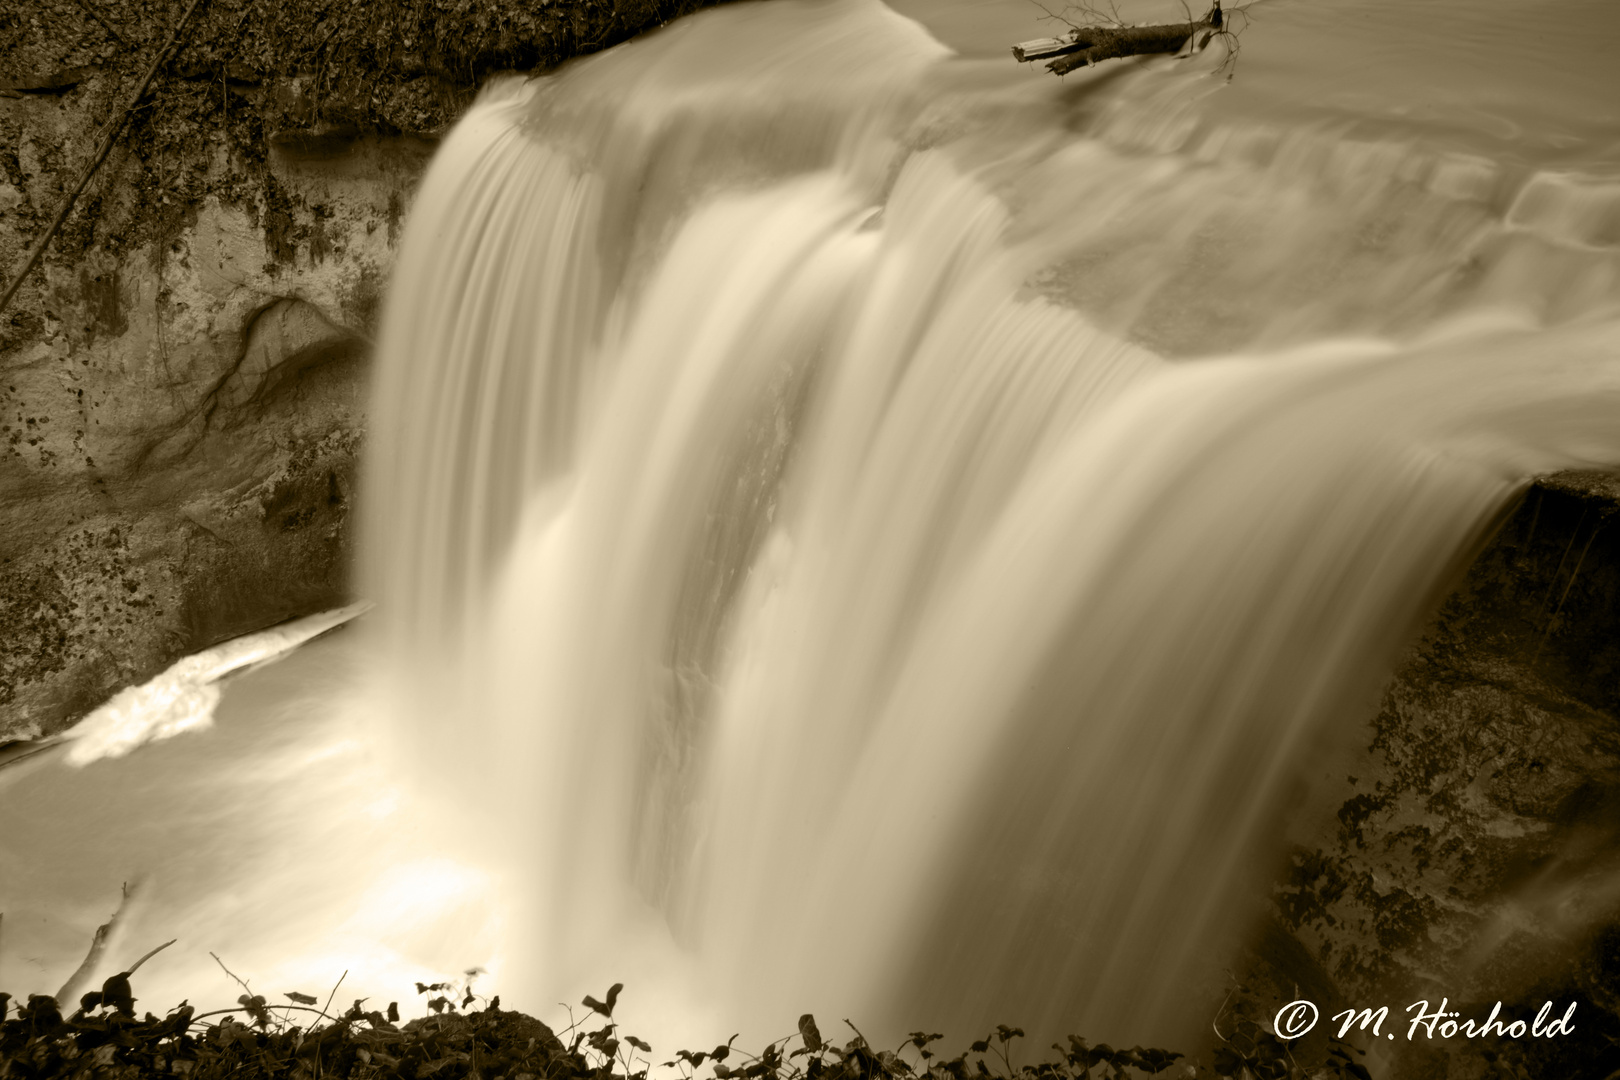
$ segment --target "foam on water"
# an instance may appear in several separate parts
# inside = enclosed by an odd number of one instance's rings
[[[277,660],[312,638],[336,628],[368,610],[371,605],[365,602],[289,622],[271,629],[239,637],[199,653],[184,657],[148,682],[122,690],[61,736],[72,744],[64,756],[68,764],[81,767],[97,760],[124,756],[139,746],[211,725],[222,691],[219,680],[234,672]]]

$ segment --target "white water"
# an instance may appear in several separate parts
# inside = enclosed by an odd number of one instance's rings
[[[72,744],[65,750],[65,762],[79,768],[101,759],[122,757],[145,744],[210,727],[223,692],[220,681],[228,675],[277,661],[303,644],[361,615],[371,605],[362,603],[306,617],[237,638],[178,661],[146,683],[125,688],[60,736]]]
[[[890,1029],[997,1022],[1141,1039],[1198,1024],[1224,951],[1238,934],[1302,753],[1367,713],[1396,651],[1527,477],[1562,465],[1620,461],[1615,248],[1597,221],[1614,210],[1615,182],[1534,175],[1504,209],[1478,197],[1502,179],[1492,162],[1314,128],[1214,121],[1196,111],[1221,85],[1218,56],[1125,72],[1126,87],[1035,84],[986,65],[940,65],[938,46],[875,4],[749,7],[715,14],[554,79],[495,90],[449,141],[416,206],[382,347],[382,427],[370,493],[374,588],[394,622],[404,687],[426,728],[456,732],[457,760],[436,746],[424,769],[482,801],[528,854],[517,984],[533,993],[605,980],[626,926],[663,922],[740,1020],[761,1027],[815,1008]]]
[[[972,1038],[994,1021],[1115,1041],[1174,1040],[1206,1023],[1228,950],[1247,933],[1282,818],[1300,800],[1303,765],[1355,732],[1398,650],[1530,476],[1566,466],[1620,463],[1620,164],[1611,145],[1569,121],[1553,148],[1464,124],[1438,104],[1422,119],[1305,108],[1243,90],[1257,32],[1228,85],[1218,52],[1058,81],[1003,61],[953,59],[918,28],[869,0],[775,1],[714,11],[545,79],[495,87],[446,141],[413,209],[380,348],[365,563],[386,657],[362,686],[415,824],[302,847],[313,867],[261,876],[243,954],[275,957],[274,897],[315,876],[335,895],[298,912],[310,959],[370,966],[368,988],[417,964],[490,963],[504,1000],[539,1010],[622,979],[669,1011],[773,1037],[805,1010],[887,1032],[925,1026]],[[375,913],[436,876],[457,887],[405,918]],[[370,946],[317,924],[335,909],[371,914]]]

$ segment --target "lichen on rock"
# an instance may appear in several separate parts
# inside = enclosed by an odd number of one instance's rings
[[[1288,995],[1287,984],[1314,983],[1335,1010],[1369,1002],[1407,1002],[1443,994],[1466,1015],[1485,1014],[1496,1000],[1529,1015],[1546,1000],[1578,1001],[1585,1035],[1570,1045],[1592,1051],[1620,1033],[1619,958],[1613,921],[1620,896],[1620,668],[1620,539],[1607,528],[1620,510],[1620,491],[1612,474],[1568,473],[1539,481],[1482,552],[1395,674],[1365,732],[1363,749],[1348,761],[1314,835],[1298,835],[1273,897],[1273,938],[1288,945],[1258,959],[1252,974]],[[1574,1050],[1536,1041],[1518,1062],[1535,1075],[1583,1075],[1581,1063],[1554,1058]],[[1436,1075],[1471,1075],[1461,1061],[1477,1050],[1453,1046],[1427,1051]],[[1464,1072],[1445,1073],[1448,1053]]]
[[[404,215],[436,138],[494,72],[545,69],[703,5],[695,0],[575,1],[522,5],[503,0],[416,1],[331,8],[305,0],[205,0],[33,273],[0,317],[0,742],[58,731],[121,687],[145,680],[179,656],[231,636],[342,603],[347,597],[354,462],[364,437],[367,359]],[[12,273],[92,154],[101,132],[186,7],[177,0],[99,0],[94,12],[69,0],[48,0],[0,13],[0,273]]]

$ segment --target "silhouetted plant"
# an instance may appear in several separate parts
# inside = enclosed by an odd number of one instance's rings
[[[915,1030],[894,1050],[878,1050],[846,1019],[852,1037],[841,1046],[827,1041],[810,1013],[799,1018],[796,1033],[750,1055],[735,1047],[736,1036],[706,1051],[681,1050],[655,1067],[650,1044],[622,1031],[614,1015],[623,984],[614,984],[602,999],[585,996],[583,1017],[572,1014],[560,1035],[538,1019],[501,1009],[498,997],[485,999],[473,991],[476,968],[457,981],[415,984],[429,1014],[402,1024],[397,1002],[382,1010],[367,1010],[363,998],[337,1016],[329,1012],[335,986],[320,1008],[315,994],[285,992],[286,1003],[273,1003],[233,974],[244,991],[235,1007],[198,1015],[187,1002],[160,1018],[149,1013],[137,1020],[128,972],[113,976],[96,992],[87,993],[69,1017],[50,996],[34,995],[11,1016],[10,997],[0,993],[0,1078],[7,1080],[107,1077],[183,1077],[187,1080],[338,1077],[455,1080],[646,1080],[655,1068],[682,1080],[1111,1080],[1162,1074],[1182,1061],[1176,1076],[1267,1080],[1370,1080],[1350,1049],[1335,1039],[1327,1061],[1308,1070],[1295,1060],[1287,1045],[1251,1021],[1240,1022],[1215,1055],[1213,1068],[1186,1062],[1180,1053],[1137,1046],[1121,1050],[1072,1036],[1041,1063],[1016,1065],[1014,1044],[1025,1032],[1002,1025],[954,1057],[942,1058],[934,1048],[943,1035]]]

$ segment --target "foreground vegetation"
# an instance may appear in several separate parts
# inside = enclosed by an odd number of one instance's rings
[[[812,1015],[799,1018],[797,1034],[749,1055],[728,1042],[705,1051],[681,1050],[660,1063],[650,1044],[621,1030],[613,1015],[621,987],[615,984],[602,999],[584,998],[585,1014],[558,1033],[537,1019],[501,1008],[499,998],[485,999],[471,991],[473,972],[461,983],[416,984],[429,1015],[402,1023],[397,1003],[369,1011],[363,999],[337,1015],[315,997],[298,992],[285,994],[286,1003],[273,1003],[245,987],[235,1008],[200,1014],[186,1003],[159,1017],[149,1013],[137,1019],[129,971],[84,995],[70,1016],[52,996],[34,995],[14,1009],[7,994],[0,994],[0,1079],[179,1077],[190,1078],[328,1077],[520,1080],[645,1080],[654,1072],[675,1080],[969,1080],[1097,1080],[1158,1075],[1266,1080],[1371,1080],[1350,1049],[1335,1043],[1326,1063],[1308,1069],[1295,1060],[1288,1046],[1258,1028],[1237,1032],[1209,1066],[1189,1063],[1182,1054],[1159,1049],[1095,1047],[1075,1035],[1039,1064],[1015,1065],[1021,1030],[1002,1026],[952,1058],[932,1049],[943,1036],[917,1031],[895,1050],[878,1050],[850,1023],[851,1037],[841,1046],[823,1037]]]

